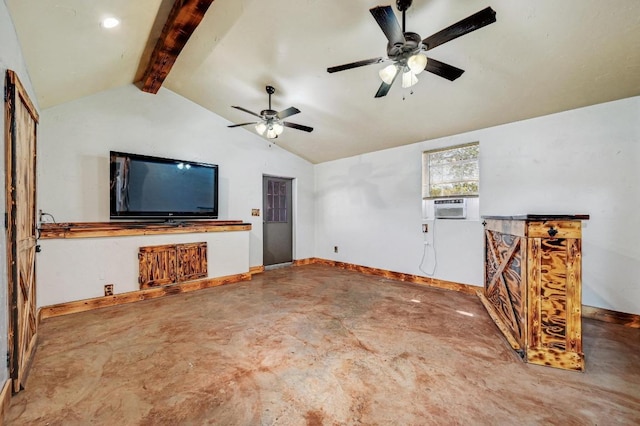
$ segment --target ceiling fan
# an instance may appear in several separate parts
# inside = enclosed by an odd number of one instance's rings
[[[392,60],[394,63],[380,70],[379,75],[383,81],[376,94],[376,98],[385,96],[399,75],[402,74],[402,88],[412,87],[418,80],[416,75],[425,70],[452,81],[461,76],[464,70],[427,57],[423,52],[430,50],[440,45],[490,24],[496,21],[496,11],[488,7],[428,37],[422,40],[417,33],[405,31],[405,12],[412,5],[412,0],[396,0],[397,9],[402,12],[402,29],[397,21],[391,6],[378,6],[369,10],[388,40],[387,49],[387,58],[380,57],[327,68],[327,72],[331,73]]]
[[[270,139],[277,138],[283,131],[285,127],[301,130],[307,132],[313,131],[312,127],[302,125],[284,121],[284,119],[301,112],[293,106],[279,112],[272,109],[271,102],[271,95],[275,92],[275,88],[271,86],[266,86],[266,91],[269,97],[269,104],[268,109],[263,110],[258,114],[239,106],[232,106],[232,107],[260,118],[258,122],[248,122],[239,124],[229,125],[229,128],[251,125],[255,125],[255,129],[258,134],[263,135]]]

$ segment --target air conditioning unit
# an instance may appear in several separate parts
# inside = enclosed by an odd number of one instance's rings
[[[434,203],[435,218],[440,219],[466,219],[466,198],[457,198],[455,199],[447,199],[435,200]]]

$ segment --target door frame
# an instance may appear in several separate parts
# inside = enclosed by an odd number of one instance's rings
[[[297,216],[297,186],[298,180],[294,177],[265,173],[262,174],[261,186],[263,189],[261,192],[262,214],[262,230],[263,248],[262,263],[264,268],[264,241],[265,235],[266,213],[264,206],[265,195],[264,190],[264,178],[271,178],[286,179],[291,181],[291,216],[290,214],[292,233],[291,238],[292,260],[292,264],[296,258],[296,238]]]

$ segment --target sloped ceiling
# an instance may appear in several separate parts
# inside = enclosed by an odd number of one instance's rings
[[[235,104],[256,112],[267,107],[266,85],[274,85],[273,108],[279,111],[293,105],[302,111],[288,120],[316,128],[311,134],[288,128],[274,143],[316,164],[326,161],[633,96],[640,95],[640,2],[636,0],[580,0],[521,2],[505,0],[483,1],[415,0],[407,13],[407,30],[419,33],[423,38],[490,5],[497,13],[497,22],[431,50],[428,55],[467,71],[454,83],[429,73],[420,74],[417,86],[403,90],[397,82],[385,98],[373,98],[380,83],[378,72],[385,64],[371,65],[328,75],[327,67],[386,55],[386,39],[369,12],[380,0],[216,0],[183,50],[163,86],[230,120],[228,124],[252,121],[254,117],[230,107]],[[40,108],[45,108],[138,80],[173,2],[169,0],[5,0],[13,17]],[[104,16],[117,16],[123,23],[113,30],[103,29],[99,23]],[[220,130],[224,133],[254,131],[250,127]]]

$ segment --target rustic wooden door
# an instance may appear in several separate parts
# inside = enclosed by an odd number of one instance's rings
[[[5,142],[6,212],[7,258],[9,306],[9,367],[14,393],[24,388],[24,384],[37,339],[36,296],[35,265],[36,241],[36,137],[38,114],[14,71],[8,70],[6,74],[5,111]]]

